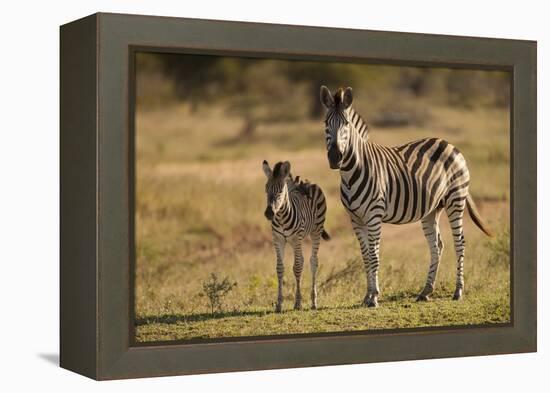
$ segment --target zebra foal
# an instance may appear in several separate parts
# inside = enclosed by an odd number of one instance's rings
[[[324,229],[324,224],[326,213],[326,203],[324,195],[320,187],[314,184],[299,181],[299,178],[293,179],[290,173],[290,165],[288,161],[278,163],[271,169],[268,162],[264,160],[262,166],[264,173],[267,178],[265,189],[267,200],[267,205],[264,215],[271,223],[273,239],[277,262],[276,269],[278,281],[278,294],[275,312],[281,312],[283,300],[283,284],[284,266],[283,262],[285,246],[288,242],[294,250],[294,263],[293,270],[296,282],[296,289],[294,309],[297,310],[301,309],[301,276],[303,268],[304,258],[302,252],[302,242],[309,235],[312,242],[312,249],[310,261],[312,281],[311,298],[311,309],[317,309],[316,273],[318,264],[318,251],[320,244],[320,239],[329,240],[329,235]]]
[[[458,300],[462,298],[464,286],[464,258],[465,244],[463,230],[463,215],[466,207],[475,224],[486,234],[492,236],[491,232],[483,222],[468,191],[470,177],[464,156],[452,145],[444,140],[436,138],[426,138],[395,147],[380,146],[369,140],[370,133],[367,124],[352,107],[353,97],[351,88],[339,89],[332,94],[327,87],[321,86],[320,100],[326,108],[325,129],[326,143],[330,168],[339,170],[341,178],[341,200],[350,217],[353,229],[358,240],[367,277],[367,292],[363,301],[364,305],[374,307],[378,305],[379,287],[378,283],[379,251],[382,223],[402,224],[420,221],[430,249],[431,260],[426,283],[416,300],[428,300],[433,292],[443,247],[438,224],[441,212],[445,210],[450,222],[457,260],[456,288],[452,299]]]

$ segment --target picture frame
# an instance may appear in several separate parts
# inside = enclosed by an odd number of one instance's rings
[[[60,210],[60,361],[61,367],[98,380],[251,370],[530,352],[537,349],[536,246],[537,199],[536,140],[536,42],[530,41],[266,24],[100,13],[60,26]],[[136,344],[133,334],[134,207],[134,99],[133,82],[135,52],[143,49],[169,53],[213,54],[270,58],[349,61],[400,65],[503,70],[511,73],[511,114],[510,118],[511,178],[511,323],[505,326],[450,327],[254,338],[236,338],[205,342]]]

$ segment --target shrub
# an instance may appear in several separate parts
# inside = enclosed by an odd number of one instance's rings
[[[223,300],[226,295],[233,290],[233,288],[237,286],[237,282],[231,282],[227,276],[221,281],[216,273],[211,273],[209,280],[202,282],[202,291],[198,296],[206,296],[208,300],[210,305],[211,312],[213,315],[216,311],[221,312],[223,307]]]

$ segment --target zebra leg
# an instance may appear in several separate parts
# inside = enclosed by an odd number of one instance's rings
[[[359,243],[366,276],[367,280],[367,288],[369,288],[370,279],[370,275],[368,266],[369,262],[368,253],[368,237],[367,239],[365,228],[362,226],[354,223],[353,226],[354,231]],[[366,305],[369,298],[369,292],[368,289],[363,301],[363,305]]]
[[[443,244],[439,228],[439,220],[441,209],[437,209],[422,220],[422,228],[430,249],[431,260],[426,284],[424,288],[417,298],[417,301],[428,301],[430,296],[433,292],[443,249]]]
[[[301,303],[301,275],[302,273],[304,260],[302,252],[301,239],[294,244],[294,262],[293,271],[295,276],[296,284],[295,304],[294,307],[295,310],[299,310],[302,308]]]
[[[278,281],[278,292],[277,301],[275,309],[276,312],[282,312],[283,294],[283,286],[284,266],[283,262],[284,258],[285,239],[280,236],[274,236],[274,248],[275,246],[277,260],[276,269]]]
[[[379,255],[381,228],[381,221],[379,220],[369,221],[368,227],[368,265],[369,277],[367,293],[368,299],[364,302],[367,307],[377,307],[378,305],[379,286],[378,281]]]
[[[312,281],[311,296],[311,307],[313,310],[317,309],[317,295],[316,278],[316,274],[318,263],[318,251],[320,244],[320,234],[315,234],[311,236],[312,244],[312,251],[310,261]]]
[[[461,300],[463,295],[464,285],[464,268],[465,246],[465,242],[463,230],[463,216],[465,204],[465,200],[461,200],[458,202],[454,203],[446,208],[453,237],[457,260],[457,267],[456,288],[453,296],[453,300]]]
[[[362,304],[369,307],[376,307],[378,304],[378,296],[379,292],[378,283],[378,271],[379,259],[378,255],[380,235],[380,226],[379,224],[378,229],[367,235],[368,228],[357,224],[354,228],[355,233],[360,245],[361,252],[367,278],[367,291]]]

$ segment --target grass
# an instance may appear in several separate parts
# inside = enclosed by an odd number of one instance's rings
[[[381,297],[379,309],[358,308],[366,290],[365,275],[362,270],[359,249],[347,216],[339,200],[339,177],[337,172],[328,170],[322,122],[309,120],[261,126],[252,138],[243,141],[238,135],[242,123],[216,107],[206,112],[191,112],[186,106],[176,105],[150,111],[137,111],[136,284],[136,339],[141,342],[238,336],[249,336],[417,327],[502,323],[510,321],[509,216],[509,119],[506,111],[494,109],[469,110],[445,107],[431,107],[428,123],[422,128],[415,126],[373,129],[371,138],[379,144],[393,145],[428,136],[442,137],[454,144],[465,154],[471,173],[471,192],[484,218],[499,236],[490,241],[466,217],[465,301],[452,303],[456,265],[447,218],[440,220],[445,247],[433,302],[417,304],[413,299],[425,282],[429,261],[428,249],[419,223],[399,226],[383,225],[380,276]],[[289,160],[293,167],[292,172],[319,184],[326,194],[328,209],[326,227],[333,239],[320,245],[318,283],[328,282],[319,289],[319,311],[309,310],[309,244],[304,245],[306,261],[302,286],[304,311],[293,311],[294,282],[290,249],[285,257],[284,313],[273,313],[277,287],[274,255],[269,224],[262,215],[265,208],[264,177],[260,166],[263,158],[271,162]],[[199,295],[212,272],[238,284],[223,299],[220,311],[212,313],[208,298]]]
[[[380,302],[380,307],[375,309],[362,307],[355,303],[341,305],[337,307],[322,307],[317,310],[287,311],[277,314],[270,308],[262,308],[213,314],[205,313],[186,315],[169,314],[139,319],[136,324],[139,332],[140,341],[167,341],[176,338],[180,339],[254,336],[266,334],[275,335],[285,335],[291,333],[317,333],[427,327],[458,326],[509,322],[510,308],[506,290],[474,294],[461,303],[450,300],[451,291],[446,298],[436,297],[433,301],[426,303],[419,303],[414,300],[414,293],[397,293]]]

